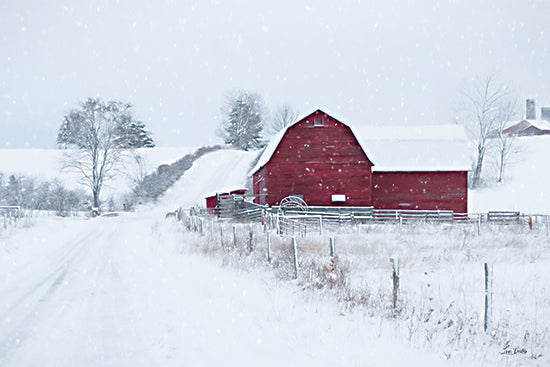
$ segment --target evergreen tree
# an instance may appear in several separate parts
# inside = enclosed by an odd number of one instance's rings
[[[257,93],[253,93],[242,91],[235,91],[226,95],[226,101],[222,111],[225,117],[222,123],[221,136],[223,137],[226,144],[230,144],[238,148],[245,150],[259,148],[262,144],[262,138],[261,134],[263,127],[265,108],[262,97]]]

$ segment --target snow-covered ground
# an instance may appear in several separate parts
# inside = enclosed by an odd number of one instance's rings
[[[548,170],[550,159],[550,136],[536,136],[534,137],[519,137],[515,142],[515,152],[510,159],[510,165],[506,167],[504,180],[502,184],[490,184],[485,188],[477,190],[469,190],[469,212],[486,212],[490,210],[517,210],[530,213],[550,214],[550,170]],[[493,158],[488,157],[484,175],[496,177],[496,165]]]
[[[95,219],[40,217],[20,220],[15,226],[0,227],[0,366],[229,365],[355,365],[360,366],[413,365],[543,365],[548,362],[546,342],[550,336],[549,253],[546,229],[538,222],[537,232],[529,232],[525,227],[488,229],[480,235],[470,229],[458,227],[381,228],[369,228],[335,231],[337,249],[354,288],[387,295],[390,288],[388,257],[396,255],[402,260],[402,296],[405,318],[394,321],[371,309],[343,310],[336,298],[317,291],[303,292],[298,282],[277,279],[276,273],[252,260],[265,255],[261,250],[249,257],[247,269],[237,266],[208,241],[218,241],[219,227],[203,237],[187,232],[164,214],[179,207],[204,206],[204,196],[246,186],[246,174],[258,153],[224,150],[203,155],[157,203],[139,208],[139,212]],[[471,212],[504,209],[550,213],[550,196],[544,193],[550,185],[550,174],[543,170],[550,147],[550,137],[519,139],[523,151],[508,168],[506,182],[499,186],[470,192]],[[46,152],[20,152],[0,150],[0,172],[34,174],[49,179],[58,176],[58,163]],[[483,296],[482,263],[488,261],[494,263],[495,300],[493,342],[481,330]],[[150,151],[148,171],[161,163],[170,163],[192,149],[171,152]],[[303,265],[318,244],[327,244],[329,234],[298,241]],[[264,246],[261,231],[253,234],[258,246]],[[499,354],[517,347],[517,355],[509,356]],[[286,241],[273,238],[274,251]],[[455,338],[451,345],[442,344],[444,338]],[[429,322],[423,319],[433,307]],[[533,360],[530,353],[543,353]],[[506,338],[510,339],[510,348],[505,349]],[[444,327],[449,322],[466,322]]]
[[[305,299],[294,285],[275,281],[269,274],[245,273],[221,266],[207,257],[190,253],[186,246],[186,234],[178,231],[172,221],[135,213],[118,217],[106,217],[95,220],[47,218],[38,219],[31,228],[17,228],[1,234],[0,261],[0,365],[5,366],[253,366],[399,366],[436,366],[444,363],[437,353],[416,350],[394,340],[390,333],[378,337],[378,323],[364,314],[340,314],[334,303],[313,298]]]

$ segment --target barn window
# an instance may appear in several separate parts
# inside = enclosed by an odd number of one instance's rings
[[[332,202],[346,202],[346,195],[344,194],[333,194],[332,197]]]
[[[325,126],[325,121],[323,117],[317,116],[319,117],[314,117],[314,126],[318,127]]]

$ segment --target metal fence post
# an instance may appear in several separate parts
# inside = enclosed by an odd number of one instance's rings
[[[269,264],[271,261],[271,243],[270,234],[271,233],[267,232],[267,260]]]
[[[491,324],[492,314],[493,292],[492,288],[493,276],[493,265],[488,263],[484,263],[485,283],[485,301],[484,324],[484,332],[490,332],[492,328]]]
[[[292,243],[293,257],[294,275],[294,279],[297,279],[298,277],[298,268],[297,249],[295,237],[292,237]]]
[[[482,221],[482,217],[480,213],[478,216],[477,227],[477,231],[479,237],[480,234],[480,230]]]

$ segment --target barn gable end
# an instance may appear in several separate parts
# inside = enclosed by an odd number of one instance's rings
[[[266,163],[255,170],[253,175],[254,193],[260,195],[258,200],[260,204],[278,205],[281,199],[289,195],[301,196],[309,205],[366,206],[371,205],[371,170],[372,164],[349,127],[320,110],[318,110],[287,128],[275,147],[268,146],[265,154],[271,154]]]

